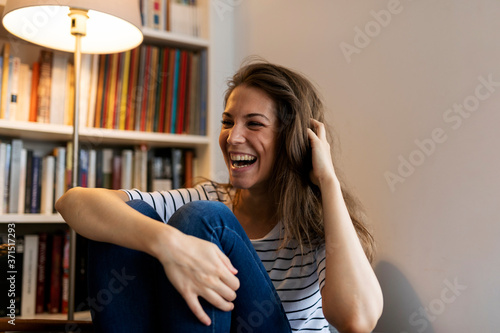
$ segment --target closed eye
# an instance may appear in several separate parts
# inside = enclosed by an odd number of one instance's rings
[[[261,127],[265,125],[259,122],[251,121],[252,122],[248,122],[248,126],[251,127]]]
[[[228,128],[232,126],[233,124],[233,122],[231,121],[226,120],[222,120],[221,123],[224,128]]]

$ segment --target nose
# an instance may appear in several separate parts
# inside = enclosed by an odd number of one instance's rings
[[[229,134],[227,138],[227,143],[234,145],[244,143],[245,141],[244,129],[241,128],[241,126],[235,125],[229,130]]]

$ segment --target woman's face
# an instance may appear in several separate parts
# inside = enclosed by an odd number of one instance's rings
[[[260,89],[246,86],[237,86],[229,97],[222,118],[222,126],[219,138],[219,144],[229,171],[230,181],[234,187],[244,189],[255,189],[268,190],[268,181],[274,165],[276,154],[276,141],[278,129],[278,123],[274,101]]]

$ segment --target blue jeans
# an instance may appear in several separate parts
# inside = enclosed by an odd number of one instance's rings
[[[223,312],[201,298],[200,302],[212,321],[211,326],[205,326],[193,314],[182,297],[170,283],[159,261],[145,253],[106,243],[92,242],[89,246],[89,303],[96,332],[190,332],[236,332],[240,333],[261,332],[291,332],[290,326],[278,296],[266,271],[252,245],[233,213],[222,202],[198,201],[183,205],[169,220],[169,224],[186,233],[214,243],[227,255],[238,272],[237,276],[240,282],[232,312]],[[131,207],[156,220],[162,221],[156,212],[145,202],[137,200],[127,202]]]

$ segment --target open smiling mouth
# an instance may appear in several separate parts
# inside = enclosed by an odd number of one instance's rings
[[[236,168],[241,168],[249,166],[256,162],[257,158],[255,156],[247,155],[236,155],[230,154],[231,167]]]

